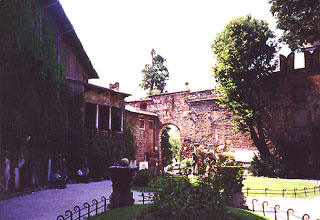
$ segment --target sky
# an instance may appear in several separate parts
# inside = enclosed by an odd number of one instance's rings
[[[270,6],[267,0],[226,0],[222,1],[212,0],[102,0],[59,0],[64,9],[100,78],[88,81],[90,83],[108,88],[110,83],[120,82],[120,91],[133,95],[126,100],[138,99],[146,96],[146,92],[139,87],[142,79],[141,71],[145,65],[151,63],[151,50],[153,49],[167,60],[165,64],[169,71],[169,79],[166,88],[167,92],[174,92],[186,90],[185,82],[189,83],[190,91],[197,91],[214,88],[215,84],[212,74],[212,67],[214,63],[214,55],[211,51],[211,44],[216,35],[223,30],[226,24],[234,17],[250,15],[255,18],[265,20],[269,23],[271,29],[275,31],[276,21],[269,12]],[[287,56],[288,50],[281,53]],[[277,36],[281,34],[280,30],[276,32]]]

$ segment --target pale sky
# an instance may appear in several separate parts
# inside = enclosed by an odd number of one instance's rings
[[[65,11],[84,47],[93,65],[100,77],[98,80],[90,80],[89,83],[109,87],[109,83],[120,82],[120,91],[132,94],[131,100],[145,96],[146,92],[139,87],[142,77],[141,71],[146,63],[151,63],[151,49],[154,48],[156,52],[167,59],[166,65],[170,75],[166,88],[170,92],[186,90],[185,82],[189,82],[189,86],[192,91],[214,88],[214,81],[210,74],[214,61],[210,46],[216,34],[222,31],[228,21],[238,16],[245,16],[249,14],[254,18],[266,20],[274,31],[276,22],[269,11],[270,7],[267,0],[226,0],[222,1],[210,0],[102,0],[60,0]]]

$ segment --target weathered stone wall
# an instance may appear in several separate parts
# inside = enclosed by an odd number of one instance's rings
[[[170,124],[177,126],[180,131],[182,153],[184,157],[190,157],[196,145],[204,145],[208,147],[221,145],[225,144],[225,140],[231,140],[231,150],[235,151],[238,149],[254,149],[252,142],[247,134],[241,134],[232,127],[231,122],[231,113],[217,106],[215,95],[212,90],[204,90],[206,91],[191,92],[187,91],[150,96],[148,99],[137,101],[126,103],[136,108],[146,105],[147,109],[146,110],[157,114],[159,121],[155,134],[155,143],[158,148],[160,145],[160,135],[163,128]]]
[[[265,94],[264,101],[267,105],[267,113],[265,116],[265,127],[267,132],[270,145],[291,154],[292,159],[296,159],[298,164],[300,164],[300,169],[304,169],[311,172],[316,170],[320,171],[320,81],[319,48],[311,54],[305,51],[305,68],[301,69],[293,69],[294,54],[290,54],[287,58],[281,56],[281,67],[280,71],[275,73],[269,84]]]

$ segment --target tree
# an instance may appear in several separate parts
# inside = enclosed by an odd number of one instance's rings
[[[288,44],[293,51],[301,46],[305,43],[312,43],[317,40],[320,40],[320,4],[319,0],[297,0],[293,1],[283,0],[269,0],[271,7],[270,11],[277,20],[277,28],[282,29],[284,32],[281,40]]]
[[[266,158],[270,156],[262,123],[264,107],[262,100],[263,84],[268,77],[274,70],[276,66],[274,60],[276,52],[276,45],[275,36],[269,28],[267,22],[248,17],[238,17],[229,22],[223,31],[216,36],[211,47],[216,56],[216,63],[213,68],[213,74],[219,86],[216,92],[220,95],[219,99],[220,105],[232,111],[234,116],[234,125],[241,131],[246,131],[250,132],[252,140],[259,151],[262,158]]]
[[[154,91],[155,90],[159,90],[161,94],[162,92],[163,94],[166,84],[167,79],[168,80],[169,76],[169,72],[167,68],[163,63],[167,61],[160,55],[156,54],[155,50],[153,48],[151,52],[152,60],[152,64],[146,64],[143,70],[142,69],[143,78],[141,83],[139,86],[145,90],[149,90],[149,94],[151,95]]]
[[[169,136],[170,127],[168,126],[164,128],[161,134],[161,141],[162,159],[162,163],[163,167],[165,167],[170,164],[171,164],[173,158],[173,154],[172,149],[173,147],[170,142],[170,134]]]

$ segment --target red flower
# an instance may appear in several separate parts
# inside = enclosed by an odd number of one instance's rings
[[[208,159],[213,159],[213,156],[211,155],[207,156],[210,158]]]
[[[200,160],[198,163],[198,166],[202,166],[202,162]]]

